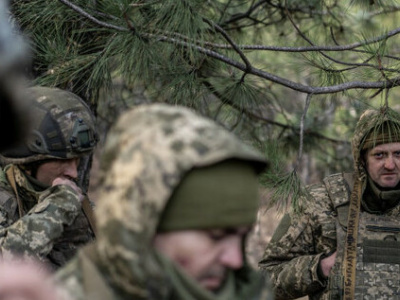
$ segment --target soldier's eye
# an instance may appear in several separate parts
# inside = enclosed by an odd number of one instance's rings
[[[209,235],[212,240],[218,241],[222,239],[226,236],[225,232],[222,230],[213,230],[209,232]]]

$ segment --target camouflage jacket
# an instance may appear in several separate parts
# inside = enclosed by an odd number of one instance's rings
[[[326,177],[321,184],[310,186],[309,191],[313,199],[307,203],[307,207],[303,215],[285,215],[265,251],[263,258],[259,264],[262,269],[270,274],[276,295],[276,299],[293,299],[307,295],[313,300],[341,299],[343,284],[342,272],[345,234],[348,221],[349,198],[352,184],[351,174],[336,174]],[[399,247],[398,243],[392,240],[397,240],[400,229],[400,222],[397,218],[400,214],[400,204],[382,214],[373,214],[361,209],[357,255],[356,299],[365,299],[363,295],[378,295],[377,299],[386,295],[388,299],[396,299],[390,287],[390,281],[396,282],[399,260],[391,257],[391,251],[396,251]],[[328,279],[319,274],[318,267],[320,259],[332,253],[337,250],[336,262]],[[370,258],[366,256],[366,251],[371,248],[371,241],[373,251],[382,251],[377,254],[368,254]],[[381,277],[380,283],[376,283],[376,277]],[[374,227],[368,232],[368,226]],[[388,277],[388,283],[383,279]],[[386,251],[386,247],[391,249]]]
[[[197,115],[188,109],[159,104],[141,106],[126,113],[122,116],[108,135],[101,163],[101,187],[100,196],[96,204],[97,239],[95,244],[79,251],[79,255],[58,272],[56,277],[63,290],[75,300],[105,299],[156,300],[177,300],[170,296],[179,288],[173,284],[158,260],[152,243],[160,217],[169,198],[186,173],[195,167],[207,166],[231,158],[241,159],[260,164],[264,160],[259,155],[227,131],[213,122]],[[252,297],[244,297],[249,300],[270,299],[271,295],[262,297],[260,284],[258,288],[251,291]],[[242,275],[253,276],[262,286],[264,282],[260,275],[243,267]],[[194,299],[190,297],[184,300]]]
[[[336,233],[337,214],[335,211],[334,204],[329,195],[325,183],[309,186],[309,192],[313,199],[308,201],[304,213],[300,215],[296,214],[286,214],[279,225],[265,251],[263,258],[259,264],[262,270],[268,272],[271,277],[272,284],[275,289],[276,299],[293,299],[308,295],[312,299],[323,299],[323,295],[328,282],[318,274],[318,267],[321,257],[328,255],[335,251],[337,246]],[[333,175],[337,182],[336,188],[344,195],[350,195],[349,188],[342,176]],[[348,203],[348,197],[342,198],[343,204]]]
[[[363,147],[366,139],[370,132],[378,132],[384,122],[391,122],[394,128],[400,128],[400,114],[388,108],[377,111],[370,109],[364,112],[357,124],[352,141],[352,147],[354,167],[353,174],[337,174],[329,176],[321,183],[307,187],[311,198],[304,201],[307,205],[301,215],[286,214],[283,218],[266,249],[263,258],[259,264],[262,270],[270,273],[277,299],[292,299],[308,295],[311,300],[341,299],[344,285],[353,290],[355,299],[399,299],[397,274],[400,266],[397,258],[400,252],[400,237],[396,236],[400,229],[400,206],[398,202],[388,210],[373,211],[368,209],[367,200],[381,204],[383,191],[372,192],[367,171],[365,167]],[[336,260],[328,278],[324,278],[319,269],[319,260],[337,251]],[[356,246],[350,260],[344,261],[347,239]],[[354,280],[344,278],[343,265],[354,266]],[[348,239],[346,232],[351,225],[358,234],[355,244],[353,236]],[[353,218],[350,223],[349,216],[350,199],[353,203],[358,203],[357,210],[352,211]],[[389,137],[385,140],[376,140],[370,143],[373,145],[392,142]],[[388,236],[395,241],[384,241]],[[399,193],[394,187],[390,192]],[[365,253],[372,250],[373,254]],[[384,249],[387,245],[391,249]],[[350,295],[348,288],[346,295]]]
[[[56,269],[65,264],[76,253],[77,248],[93,240],[94,237],[87,220],[81,209],[81,205],[75,191],[67,185],[60,185],[48,188],[42,191],[36,191],[21,170],[15,167],[15,180],[19,198],[22,204],[22,217],[21,217],[15,193],[3,170],[0,171],[0,251],[4,258],[11,257],[16,255],[28,258],[38,259],[47,263],[52,269]]]

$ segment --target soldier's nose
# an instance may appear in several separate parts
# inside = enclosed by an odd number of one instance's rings
[[[69,159],[64,161],[63,170],[63,175],[70,178],[75,179],[78,177],[78,171],[79,159],[77,158],[72,158],[74,159]]]
[[[223,247],[220,258],[221,263],[226,267],[227,267],[234,270],[241,268],[243,265],[242,238],[237,236],[233,236],[229,238],[228,239],[223,246]]]
[[[394,161],[392,157],[388,157],[385,161],[384,167],[387,169],[392,170],[390,169],[394,169],[395,165]]]

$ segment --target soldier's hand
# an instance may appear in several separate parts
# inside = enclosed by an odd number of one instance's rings
[[[52,183],[52,186],[59,185],[67,185],[73,188],[76,192],[78,196],[80,202],[82,202],[84,198],[84,195],[82,194],[82,190],[79,188],[75,182],[67,178],[62,177],[58,177],[54,179]]]
[[[334,264],[336,259],[337,251],[336,251],[329,256],[322,259],[321,259],[320,263],[320,267],[322,272],[325,277],[329,277],[330,272]]]
[[[46,270],[44,266],[35,261],[22,261],[0,261],[0,280],[1,284],[0,289],[0,299],[17,300],[15,299],[24,300],[50,300],[57,299],[57,293],[56,286],[51,281],[51,274]]]

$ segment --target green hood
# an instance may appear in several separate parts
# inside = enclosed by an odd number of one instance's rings
[[[215,123],[185,108],[159,104],[143,106],[129,111],[122,116],[109,134],[102,159],[101,174],[101,190],[96,211],[98,225],[97,246],[98,257],[109,281],[121,291],[128,294],[135,295],[135,299],[162,299],[163,289],[165,279],[155,258],[152,243],[162,212],[173,191],[187,172],[196,167],[208,166],[227,159],[236,158],[251,161],[259,173],[267,165],[261,156],[230,133]]]

